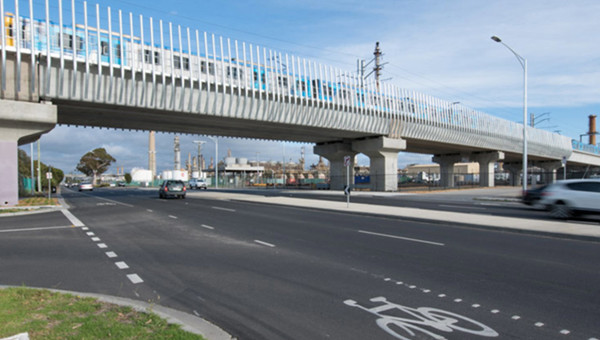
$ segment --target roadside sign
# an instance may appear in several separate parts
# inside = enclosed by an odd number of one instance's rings
[[[52,172],[47,172],[46,175],[47,180],[48,179],[52,179]]]
[[[567,163],[567,159],[566,156],[563,156],[562,159],[562,164],[564,167]]]
[[[344,193],[347,197],[348,196],[350,195],[351,187],[347,185],[345,186],[344,187]]]
[[[350,163],[351,157],[349,156],[344,156],[344,166],[348,167],[349,165],[350,167]]]

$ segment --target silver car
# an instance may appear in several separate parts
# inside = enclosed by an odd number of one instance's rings
[[[87,190],[92,191],[93,189],[93,184],[89,182],[83,182],[79,184],[78,190],[81,191]]]
[[[578,215],[585,214],[600,214],[600,179],[574,179],[570,180],[559,181],[548,186],[541,194],[540,204],[546,207],[550,212],[553,217],[564,219]]]

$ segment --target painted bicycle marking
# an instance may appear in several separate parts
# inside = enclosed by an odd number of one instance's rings
[[[409,340],[417,336],[418,332],[439,340],[446,339],[444,336],[434,333],[435,331],[449,333],[456,331],[472,334],[484,337],[496,337],[500,335],[491,328],[481,323],[461,315],[439,309],[427,307],[422,307],[414,308],[400,305],[389,301],[384,297],[376,297],[369,300],[372,302],[383,303],[382,305],[370,308],[363,306],[352,300],[347,300],[343,302],[349,306],[358,308],[370,313],[378,317],[376,321],[377,325],[389,334],[398,339]]]

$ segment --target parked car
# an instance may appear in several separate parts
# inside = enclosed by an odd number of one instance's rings
[[[166,180],[162,182],[162,183],[159,189],[159,198],[166,198],[170,197],[181,198],[185,199],[186,193],[186,187],[183,181],[179,180]]]
[[[579,179],[571,180],[559,181],[548,186],[542,193],[542,197],[539,203],[545,206],[550,212],[553,217],[565,219],[574,216],[582,214],[600,214],[600,179]]]
[[[189,184],[190,189],[202,189],[206,190],[207,189],[207,185],[204,179],[196,179],[194,178],[190,180],[188,184]]]
[[[539,202],[542,197],[543,192],[545,191],[548,185],[543,185],[536,188],[530,189],[525,191],[522,198],[522,202],[527,205],[532,206],[537,206]]]
[[[124,187],[126,186],[126,182],[125,182],[119,181],[121,182],[117,182],[117,186],[120,187]]]
[[[87,190],[92,191],[93,191],[93,187],[92,183],[88,182],[81,182],[79,185],[78,190],[81,191]]]

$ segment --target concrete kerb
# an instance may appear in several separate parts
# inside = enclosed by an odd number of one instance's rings
[[[233,337],[217,326],[201,318],[190,314],[166,307],[158,305],[130,299],[99,294],[77,292],[53,289],[32,287],[25,288],[41,289],[64,294],[69,294],[81,297],[88,297],[96,299],[101,302],[130,307],[139,312],[149,313],[153,313],[164,319],[169,323],[179,325],[182,329],[191,333],[197,334],[202,336],[209,340],[235,340]],[[0,289],[13,287],[17,288],[22,286],[10,286],[0,285]]]

